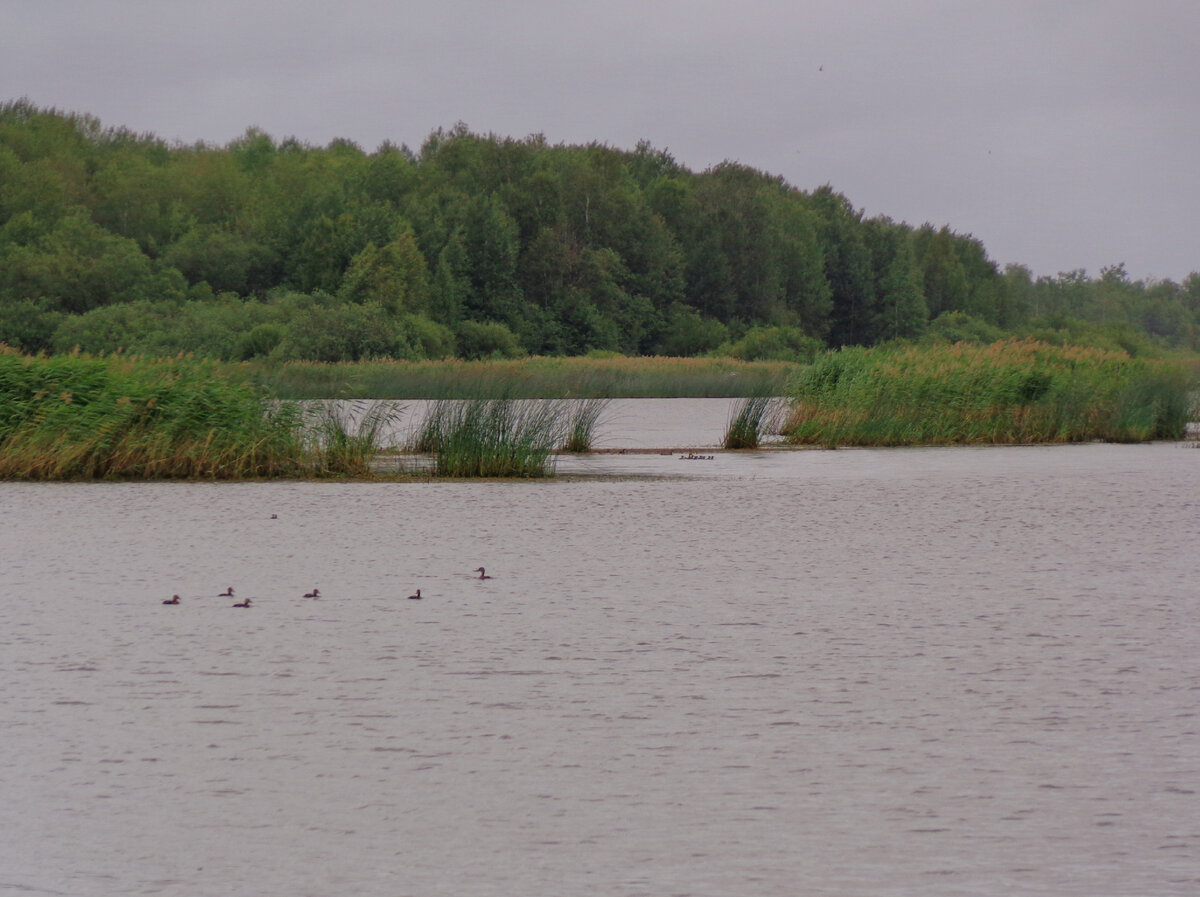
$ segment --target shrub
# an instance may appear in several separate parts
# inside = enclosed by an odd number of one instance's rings
[[[720,347],[719,354],[747,361],[794,361],[811,362],[824,347],[820,340],[806,335],[798,327],[754,327],[735,342]]]
[[[517,336],[504,324],[496,322],[461,321],[455,327],[460,357],[470,360],[493,358],[516,358],[525,354]]]

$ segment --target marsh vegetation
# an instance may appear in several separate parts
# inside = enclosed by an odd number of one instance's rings
[[[728,450],[757,449],[767,436],[777,432],[786,405],[783,400],[770,394],[744,397],[737,402],[732,410],[723,441],[723,447]]]
[[[0,479],[353,477],[380,476],[376,460],[381,453],[428,453],[434,475],[452,477],[541,477],[553,474],[556,452],[590,452],[609,399],[597,397],[549,398],[499,395],[435,399],[405,440],[396,436],[404,409],[394,401],[300,402],[271,396],[249,368],[187,358],[151,360],[120,356],[27,356],[8,350],[0,352]],[[757,448],[767,435],[782,432],[792,445],[1028,444],[1092,440],[1131,441],[1184,438],[1188,421],[1196,419],[1196,370],[1181,364],[1130,358],[1126,353],[1009,340],[984,347],[967,344],[857,348],[824,354],[808,367],[796,367],[784,400],[762,391],[740,399],[732,409],[724,434],[711,437],[728,449]],[[487,386],[494,394],[521,382],[535,393],[516,366]],[[452,377],[447,392],[463,390],[462,365],[444,365]]]
[[[824,355],[795,378],[791,388],[792,406],[783,430],[792,444],[865,445],[1062,443],[1097,439],[1121,442],[1183,438],[1188,420],[1195,420],[1195,373],[1183,365],[1132,359],[1125,353],[1078,347],[1062,347],[1026,340],[998,342],[986,347],[967,344],[844,350]]]
[[[352,426],[347,416],[331,411],[318,414],[314,421],[297,403],[271,401],[235,370],[209,362],[181,359],[92,358],[78,355],[31,357],[0,350],[0,478],[39,480],[125,478],[241,479],[263,477],[353,476],[366,474],[370,459],[379,451],[387,410],[372,412]]]

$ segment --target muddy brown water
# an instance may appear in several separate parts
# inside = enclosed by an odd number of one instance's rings
[[[0,600],[0,893],[71,895],[888,895],[1193,895],[1200,892],[1200,512],[1200,449],[1163,445],[717,453],[711,462],[645,454],[566,460],[588,478],[516,483],[0,484],[5,594]],[[725,420],[724,401],[683,410],[697,426]],[[661,405],[648,411],[656,427],[670,416]],[[252,606],[233,610],[226,585]],[[712,444],[700,431],[675,443]]]

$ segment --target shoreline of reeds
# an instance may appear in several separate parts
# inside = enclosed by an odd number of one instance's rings
[[[292,401],[270,397],[239,368],[184,357],[154,360],[123,356],[93,357],[84,355],[28,356],[0,347],[0,480],[59,481],[86,480],[207,480],[380,478],[378,457],[403,450],[434,453],[433,475],[451,477],[527,477],[552,475],[557,451],[588,452],[607,399],[459,399],[434,402],[412,445],[392,445],[402,408],[396,402]],[[424,470],[396,470],[395,477],[427,475]]]
[[[304,409],[297,403],[270,400],[238,370],[214,362],[183,358],[151,360],[124,356],[92,357],[84,355],[26,356],[0,347],[0,480],[60,481],[83,480],[231,480],[368,476],[382,426],[369,420],[352,428],[335,414],[306,422]]]
[[[854,348],[826,354],[794,379],[790,391],[793,406],[783,429],[788,443],[834,446],[996,445],[1050,444],[1088,441],[1133,442],[1182,439],[1196,414],[1196,373],[1177,363],[1133,359],[1124,353],[1090,348],[1054,346],[1030,340],[1010,340],[983,347],[961,343],[947,346]]]
[[[530,398],[551,380],[520,390],[502,377],[481,396],[439,399],[407,445],[384,445],[401,410],[396,402],[302,402],[271,395],[248,367],[182,357],[155,360],[121,356],[25,356],[0,346],[0,480],[113,480],[392,479],[552,477],[558,453],[592,451],[592,436],[609,397]],[[764,434],[783,431],[789,446],[1031,445],[1099,440],[1125,442],[1186,438],[1188,421],[1196,418],[1196,372],[1181,364],[1131,359],[1123,353],[1012,340],[989,346],[896,347],[831,351],[803,369],[793,365],[787,423],[776,427],[778,369],[732,407],[724,448],[760,448]],[[425,452],[429,466],[397,464],[394,472],[381,471],[380,458]],[[634,359],[583,359],[611,363]]]

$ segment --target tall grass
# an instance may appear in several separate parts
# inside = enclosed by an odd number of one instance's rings
[[[1065,442],[1086,440],[1133,441],[1182,438],[1194,408],[1195,376],[1180,365],[1132,359],[1124,353],[1090,348],[1058,347],[1027,340],[999,342],[987,347],[966,345],[841,350],[822,357],[792,382],[793,406],[784,428],[791,443],[878,445]]]
[[[586,398],[568,401],[564,409],[564,434],[561,444],[562,451],[576,453],[584,453],[592,450],[595,430],[610,400],[606,398]]]
[[[247,366],[253,377],[272,393],[287,398],[388,398],[392,399],[545,398],[736,397],[764,393],[781,394],[789,376],[800,368],[797,364],[785,362],[747,362],[725,358],[535,357],[526,359],[474,361],[397,361],[385,360],[335,364],[296,362],[281,364],[255,362]]]
[[[448,477],[543,477],[553,474],[553,449],[563,433],[561,403],[539,400],[480,399],[476,400],[445,400],[434,404],[414,439],[411,449],[434,452],[434,475]]]
[[[308,409],[302,430],[306,446],[307,472],[315,476],[368,476],[373,472],[372,461],[388,447],[385,442],[387,435],[395,430],[403,409],[395,403],[334,403],[320,402]]]
[[[778,428],[783,408],[781,400],[772,396],[749,396],[741,399],[734,404],[726,429],[723,442],[724,448],[732,450],[758,448],[765,437]]]
[[[234,367],[186,358],[154,360],[117,356],[100,358],[76,355],[31,358],[0,347],[0,479],[54,480],[139,478],[231,479],[366,474],[367,460],[378,451],[383,424],[368,417],[354,427],[330,414],[314,425],[296,403],[270,401]]]
[[[0,350],[0,478],[18,479],[155,478],[176,477],[216,479],[296,475],[303,471],[303,450],[297,434],[298,416],[293,407],[265,402],[254,388],[210,363],[179,359],[151,362],[129,358],[91,358],[83,356],[28,357]]]

